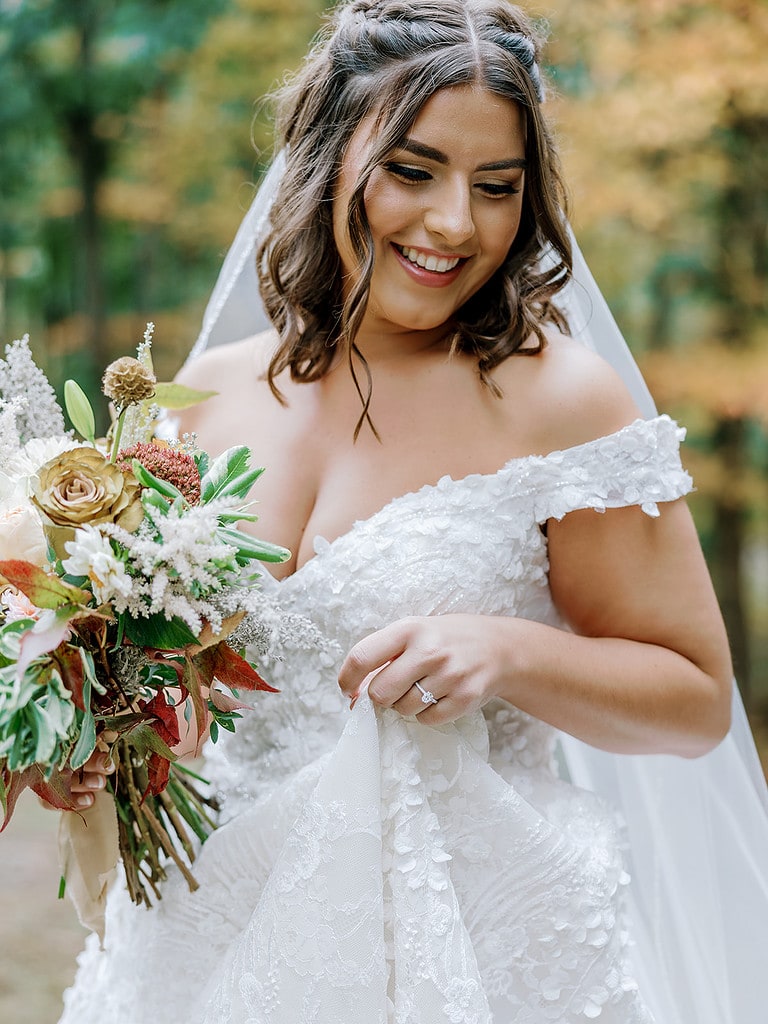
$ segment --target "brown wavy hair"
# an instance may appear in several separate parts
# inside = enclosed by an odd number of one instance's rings
[[[274,380],[287,367],[294,381],[313,382],[328,373],[340,350],[345,352],[363,406],[354,437],[369,417],[372,382],[367,363],[354,342],[366,310],[373,264],[373,243],[363,200],[369,175],[406,136],[424,104],[438,89],[475,83],[520,105],[526,132],[526,177],[520,226],[504,263],[484,286],[459,309],[453,318],[452,350],[474,354],[482,381],[497,394],[501,393],[490,372],[511,354],[538,354],[545,344],[544,324],[568,328],[552,299],[571,277],[571,251],[564,218],[566,199],[554,140],[540,108],[544,97],[539,65],[540,39],[522,10],[501,0],[353,0],[336,9],[296,76],[278,95],[278,137],[286,155],[286,168],[270,216],[270,228],[258,251],[257,266],[264,305],[280,336],[266,376],[275,396],[284,400]],[[362,271],[344,300],[341,263],[334,239],[332,213],[334,190],[344,153],[356,128],[367,115],[376,115],[375,140],[352,194],[348,212],[350,241]],[[365,371],[366,388],[361,387],[354,361]],[[521,348],[533,335],[539,344]]]

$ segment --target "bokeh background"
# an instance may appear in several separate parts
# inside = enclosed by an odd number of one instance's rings
[[[572,199],[572,219],[584,250],[661,407],[689,426],[685,460],[698,485],[692,505],[729,629],[738,677],[761,747],[768,732],[768,128],[768,4],[763,0],[534,0],[526,5],[549,29],[550,114],[556,123]],[[328,3],[314,0],[0,0],[0,342],[29,333],[36,356],[57,388],[74,376],[95,396],[101,369],[114,357],[133,352],[149,319],[157,324],[154,352],[159,377],[167,379],[177,370],[194,340],[216,272],[271,154],[270,103],[263,98],[299,63]],[[9,1024],[54,1024],[83,934],[67,903],[56,903],[55,818],[28,799],[0,841],[0,1020]]]

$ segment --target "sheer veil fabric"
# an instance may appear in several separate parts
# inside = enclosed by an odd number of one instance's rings
[[[733,686],[733,727],[724,741],[710,754],[692,761],[669,756],[610,755],[563,734],[560,739],[562,771],[570,780],[605,797],[619,809],[625,821],[629,843],[628,858],[632,879],[630,905],[635,942],[631,956],[640,986],[659,1024],[757,1024],[764,1021],[768,1002],[768,793],[738,690]],[[254,255],[268,223],[269,209],[285,163],[279,154],[243,221],[226,259],[205,313],[201,333],[188,358],[194,358],[207,348],[252,335],[270,326],[259,296]],[[575,338],[601,354],[621,375],[646,419],[655,416],[655,406],[640,372],[573,237],[574,274],[559,300]]]

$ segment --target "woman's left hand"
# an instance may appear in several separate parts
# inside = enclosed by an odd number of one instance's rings
[[[404,716],[418,715],[421,722],[432,725],[451,722],[479,708],[498,693],[506,660],[501,648],[498,620],[491,616],[452,614],[401,619],[361,640],[349,652],[339,673],[339,684],[353,706],[362,686],[369,680],[368,693],[373,702],[382,707],[391,707]],[[437,703],[424,702],[422,690],[436,698]]]

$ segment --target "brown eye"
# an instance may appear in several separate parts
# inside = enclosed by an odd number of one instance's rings
[[[417,183],[423,182],[431,180],[431,176],[427,171],[407,165],[400,164],[395,162],[390,162],[384,165],[385,170],[397,177],[408,182]]]

